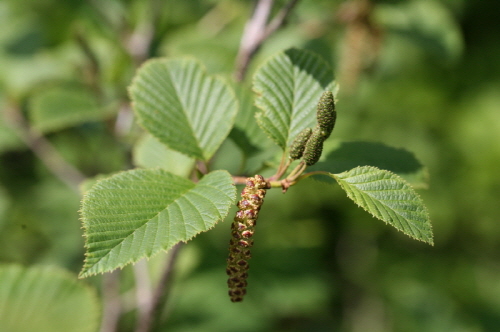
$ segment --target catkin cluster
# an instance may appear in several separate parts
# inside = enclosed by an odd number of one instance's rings
[[[317,106],[317,125],[313,130],[310,128],[305,128],[302,132],[297,135],[290,148],[290,158],[294,160],[302,158],[307,166],[314,165],[319,159],[323,150],[323,143],[330,135],[335,125],[336,119],[336,114],[333,93],[329,91],[323,93]]]
[[[261,175],[256,175],[252,178],[247,178],[246,185],[241,194],[241,199],[237,204],[239,209],[231,226],[231,237],[229,251],[228,263],[226,271],[228,275],[229,296],[232,302],[238,302],[242,301],[246,291],[248,272],[249,266],[248,261],[251,257],[250,249],[253,245],[253,239],[254,229],[263,200],[266,193],[266,188],[269,188],[268,184]]]

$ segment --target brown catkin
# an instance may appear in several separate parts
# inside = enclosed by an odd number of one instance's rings
[[[251,257],[250,249],[253,245],[253,239],[254,229],[263,200],[269,185],[261,175],[256,175],[252,178],[247,178],[246,185],[241,194],[241,199],[237,204],[238,210],[231,226],[231,237],[229,249],[229,256],[227,260],[227,267],[226,272],[229,277],[228,279],[229,295],[232,302],[241,302],[246,292],[247,281],[249,266],[248,261]]]

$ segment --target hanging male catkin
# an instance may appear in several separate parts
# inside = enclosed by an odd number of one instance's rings
[[[228,281],[229,295],[232,302],[241,302],[246,292],[247,281],[249,266],[248,261],[251,257],[250,249],[253,245],[253,235],[259,211],[263,203],[264,196],[269,185],[261,175],[256,175],[252,178],[247,178],[246,185],[241,194],[241,199],[237,204],[238,210],[231,226],[231,237],[229,249],[229,256],[227,260],[227,267],[226,272],[229,276]]]

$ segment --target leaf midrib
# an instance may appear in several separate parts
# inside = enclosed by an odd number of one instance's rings
[[[87,268],[89,270],[107,257],[113,251],[122,244],[135,233],[141,228],[148,224],[152,220],[159,217],[159,213],[160,214],[177,201],[177,200],[185,195],[196,187],[194,184],[192,187],[186,190],[181,193],[174,199],[164,208],[148,219],[140,226],[131,231],[128,235],[121,239],[115,239],[120,242],[113,246],[114,247],[102,249],[102,251],[108,250],[106,254],[101,256],[97,262]],[[94,241],[93,243],[98,243],[98,241]],[[93,254],[98,251],[92,251]],[[103,232],[97,232],[97,233],[101,234]],[[170,228],[172,223],[169,223]]]

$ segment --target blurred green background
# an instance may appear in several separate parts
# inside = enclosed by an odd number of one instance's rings
[[[308,180],[300,183],[285,195],[272,189],[261,212],[251,264],[248,293],[243,303],[232,304],[227,297],[225,269],[230,216],[208,233],[201,234],[181,249],[174,284],[165,314],[167,321],[158,331],[280,331],[461,332],[500,331],[500,71],[500,1],[434,0],[372,1],[369,7],[365,1],[301,0],[294,9],[285,26],[267,40],[251,63],[249,75],[265,58],[288,47],[307,48],[323,56],[335,69],[340,85],[337,125],[332,137],[339,140],[379,142],[411,151],[428,170],[428,186],[419,191],[430,212],[434,234],[434,247],[416,241],[374,219],[354,205],[337,186]],[[80,180],[134,167],[132,150],[143,132],[133,121],[126,90],[138,65],[149,57],[191,55],[203,62],[209,72],[231,77],[245,21],[251,16],[253,2],[232,0],[147,1],[137,0],[1,0],[0,9],[0,263],[56,265],[77,274],[83,264],[83,238],[78,213],[81,194],[76,187]],[[135,310],[130,294],[135,284],[132,266],[122,271],[123,316],[119,325],[119,331],[133,331]],[[229,140],[218,157],[217,166],[235,171],[235,145]],[[161,255],[148,262],[153,274],[165,257]],[[102,289],[102,276],[81,281]],[[273,14],[287,1],[276,1]]]

